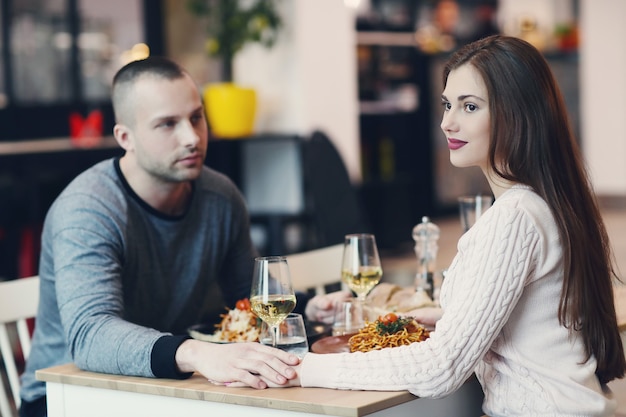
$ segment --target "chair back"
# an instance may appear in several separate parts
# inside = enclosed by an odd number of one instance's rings
[[[310,138],[304,142],[303,160],[305,184],[307,202],[317,241],[313,247],[325,247],[343,242],[346,234],[365,232],[369,231],[358,195],[357,190],[351,183],[347,169],[338,151],[330,139],[324,132],[318,130],[313,132]]]
[[[325,294],[327,285],[337,284],[341,284],[341,271],[343,252],[343,243],[334,245],[309,251],[292,254],[286,256],[291,274],[293,288],[297,291],[307,291],[313,288],[316,294]]]
[[[7,417],[17,415],[15,411],[20,407],[20,389],[18,368],[22,367],[30,352],[30,345],[31,335],[28,327],[27,320],[36,316],[39,300],[39,277],[35,276],[8,281],[0,282],[0,349],[3,367],[6,372],[6,378],[9,384],[9,391],[4,387],[3,378],[0,374],[0,414]],[[12,337],[15,333],[18,337]]]

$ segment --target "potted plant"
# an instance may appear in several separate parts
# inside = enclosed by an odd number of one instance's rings
[[[220,58],[222,69],[222,82],[208,85],[203,92],[209,122],[214,137],[233,138],[251,135],[253,129],[256,104],[256,95],[253,89],[239,87],[234,83],[233,68],[234,57],[246,44],[257,43],[267,47],[273,46],[283,23],[277,9],[276,0],[188,0],[189,10],[195,15],[205,20],[208,37],[206,44],[206,51],[210,56]]]

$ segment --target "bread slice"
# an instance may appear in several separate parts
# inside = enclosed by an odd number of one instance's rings
[[[375,286],[370,292],[367,297],[368,304],[373,307],[384,308],[388,303],[391,298],[394,294],[402,289],[401,287],[395,284],[383,282]]]

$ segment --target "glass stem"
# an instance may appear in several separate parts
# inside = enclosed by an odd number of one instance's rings
[[[361,294],[357,295],[357,301],[360,306],[360,311],[362,315],[363,316],[358,319],[362,319],[363,323],[368,320],[368,315],[366,312],[366,304],[367,302],[366,295],[359,295]]]
[[[278,331],[278,326],[271,326],[272,340],[272,347],[276,348],[277,347]]]

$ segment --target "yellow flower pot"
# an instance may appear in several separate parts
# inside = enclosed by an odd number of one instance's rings
[[[237,138],[249,136],[253,133],[256,108],[256,92],[252,89],[239,87],[233,83],[219,83],[217,84],[210,84],[204,88],[203,95],[208,120],[213,136],[220,138]]]

